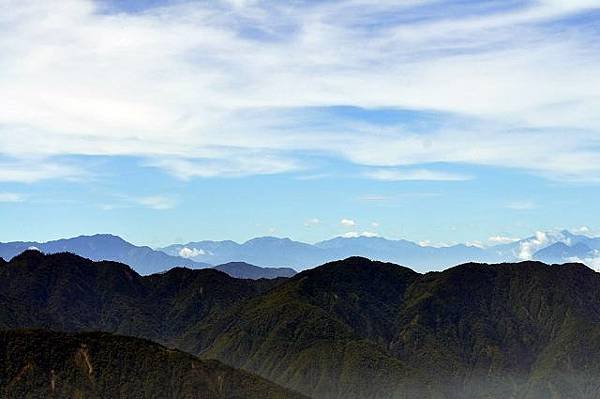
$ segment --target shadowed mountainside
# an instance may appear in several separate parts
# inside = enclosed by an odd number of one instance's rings
[[[233,278],[220,271],[209,269],[194,270],[183,268],[175,268],[163,273],[142,277],[126,265],[113,262],[96,262],[68,253],[45,255],[37,251],[25,251],[0,268],[0,301],[4,309],[0,313],[0,328],[45,328],[68,331],[99,330],[152,339],[162,343],[168,343],[211,314],[221,312],[281,282],[281,279],[265,280],[242,280]]]
[[[290,268],[262,267],[255,266],[244,262],[231,262],[216,266],[212,268],[221,271],[235,278],[248,279],[259,279],[264,278],[271,279],[281,277],[291,277],[295,275],[296,271]]]
[[[204,399],[299,399],[304,397],[276,385],[252,374],[226,366],[215,360],[201,360],[185,353],[166,348],[146,340],[101,333],[66,334],[43,331],[0,331],[0,390],[3,398],[11,399],[34,398],[131,398]]]
[[[415,398],[454,399],[497,398],[538,399],[557,398],[584,399],[600,397],[600,275],[580,263],[550,266],[537,262],[498,265],[466,264],[441,272],[421,274],[400,266],[356,257],[323,265],[285,280],[237,280],[215,270],[175,269],[165,273],[142,278],[124,265],[108,262],[95,263],[70,254],[48,255],[30,251],[0,267],[0,327],[48,327],[74,330],[99,329],[154,339],[206,358],[215,358],[234,367],[241,368],[315,398]]]
[[[597,353],[600,348],[600,280],[598,274],[582,265],[547,266],[537,262],[497,265],[466,264],[440,273],[420,275],[401,267],[355,257],[301,273],[274,289],[239,306],[185,339],[181,346],[193,351],[257,373],[286,386],[294,387],[314,397],[334,398],[353,397],[401,398],[406,397],[465,398],[497,397],[534,398],[596,398],[600,393],[600,370]]]

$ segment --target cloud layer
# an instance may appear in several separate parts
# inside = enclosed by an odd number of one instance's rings
[[[55,160],[64,155],[121,155],[141,157],[147,165],[161,168],[182,179],[290,172],[309,167],[305,154],[323,154],[368,167],[419,167],[407,172],[373,172],[370,177],[386,180],[460,180],[461,176],[442,171],[433,172],[418,165],[435,163],[484,165],[516,168],[554,179],[600,182],[600,81],[591,77],[600,76],[600,54],[593,10],[599,6],[597,1],[538,0],[498,7],[472,3],[419,0],[367,2],[362,0],[322,2],[221,1],[209,2],[181,2],[129,14],[89,0],[66,0],[59,2],[0,0],[0,92],[0,155],[11,160],[0,172],[0,181],[34,182],[41,179],[70,177],[82,173]],[[408,120],[382,124],[314,111],[342,105],[365,109],[409,110]],[[592,17],[576,19],[586,12]]]

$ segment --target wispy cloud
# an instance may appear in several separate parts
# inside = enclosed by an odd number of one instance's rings
[[[155,196],[138,197],[136,200],[137,203],[145,207],[157,210],[165,210],[170,209],[175,207],[177,203],[173,198],[160,195]]]
[[[356,222],[355,221],[351,219],[344,218],[340,220],[340,224],[345,227],[352,227],[356,226]]]
[[[474,13],[469,2],[437,2],[431,10],[428,1],[370,2],[355,0],[328,2],[269,2],[245,1],[177,2],[140,13],[108,12],[91,0],[69,0],[58,2],[0,0],[3,7],[0,28],[0,92],[0,154],[18,159],[37,157],[46,162],[56,155],[127,155],[150,159],[149,163],[182,178],[278,173],[301,169],[304,152],[325,154],[366,166],[411,166],[441,162],[516,168],[553,179],[600,181],[600,115],[600,87],[588,77],[600,75],[600,56],[597,31],[583,25],[572,29],[564,19],[600,7],[596,0],[515,2],[504,8],[480,6]],[[323,118],[306,125],[302,109],[346,105],[372,110],[377,108],[425,110],[445,122],[428,127],[426,135],[412,125],[383,127],[369,122],[359,124]],[[35,181],[52,177],[69,177],[73,172],[53,163],[35,171],[0,168],[0,181]],[[380,178],[391,180],[443,180],[450,172],[378,172]],[[453,11],[447,15],[434,11]]]
[[[187,180],[196,177],[241,177],[251,175],[272,174],[293,171],[299,168],[296,162],[292,160],[277,156],[271,156],[264,154],[232,152],[227,155],[223,154],[223,150],[214,154],[212,158],[196,159],[171,158],[154,160],[147,163],[148,165],[162,168],[180,179]],[[220,157],[228,157],[225,159],[220,159]]]
[[[509,244],[520,240],[519,238],[511,237],[500,235],[496,235],[488,238],[488,242],[493,245],[505,244]]]
[[[320,219],[316,218],[313,218],[309,219],[304,222],[304,226],[309,227],[313,227],[318,225],[321,223]]]
[[[392,199],[390,196],[382,195],[367,195],[357,198],[361,201],[376,202],[381,202],[388,201]]]
[[[38,160],[39,161],[23,160],[25,161],[4,162],[0,162],[0,182],[18,182],[33,183],[43,180],[65,178],[70,179],[81,178],[84,174],[82,171],[72,166],[52,161]]]
[[[365,176],[376,180],[389,181],[458,181],[471,180],[470,176],[463,175],[440,171],[436,171],[424,169],[403,170],[399,169],[379,169],[370,171],[364,173]]]
[[[552,230],[550,231],[537,231],[533,237],[521,240],[518,250],[518,258],[522,260],[529,260],[533,258],[535,252],[547,246],[558,242],[562,242],[568,245],[572,245],[571,239],[567,233],[566,235],[564,230]]]
[[[369,231],[358,232],[356,231],[352,231],[343,234],[342,237],[347,238],[351,238],[366,237],[370,238],[375,237],[379,237],[379,234],[375,232]]]
[[[0,203],[13,203],[24,202],[26,197],[25,195],[19,193],[5,192],[0,192]]]
[[[537,204],[535,202],[531,201],[514,201],[516,202],[511,202],[506,204],[505,207],[512,210],[516,210],[520,211],[527,210],[531,210],[537,208]]]

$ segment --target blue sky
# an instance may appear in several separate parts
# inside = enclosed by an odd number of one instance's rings
[[[600,1],[446,1],[422,0],[261,2],[248,0],[199,2],[161,1],[133,2],[70,0],[51,5],[46,2],[0,0],[7,12],[0,17],[0,169],[0,240],[41,240],[101,232],[115,233],[134,242],[157,246],[200,239],[233,239],[241,242],[255,236],[276,235],[312,242],[338,235],[374,235],[440,244],[462,242],[490,244],[542,230],[586,227],[594,233],[600,225],[600,98]]]

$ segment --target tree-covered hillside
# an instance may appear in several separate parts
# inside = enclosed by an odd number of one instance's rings
[[[88,399],[103,398],[220,399],[300,399],[304,397],[282,388],[259,377],[224,365],[217,361],[204,361],[179,351],[166,348],[146,340],[101,333],[68,334],[36,330],[0,331],[0,391],[3,398],[12,399],[59,398],[70,399],[75,398]]]
[[[493,265],[467,264],[440,272],[422,275],[401,266],[353,257],[300,273],[289,279],[263,280],[237,280],[215,270],[174,269],[166,273],[140,277],[125,265],[107,262],[95,263],[70,254],[45,255],[30,251],[0,266],[0,327],[5,328],[38,327],[75,331],[100,330],[148,338],[208,359],[215,358],[234,367],[244,369],[315,398],[399,398],[466,399],[491,398],[538,399],[583,399],[600,398],[600,275],[581,264],[548,265],[537,262]]]

